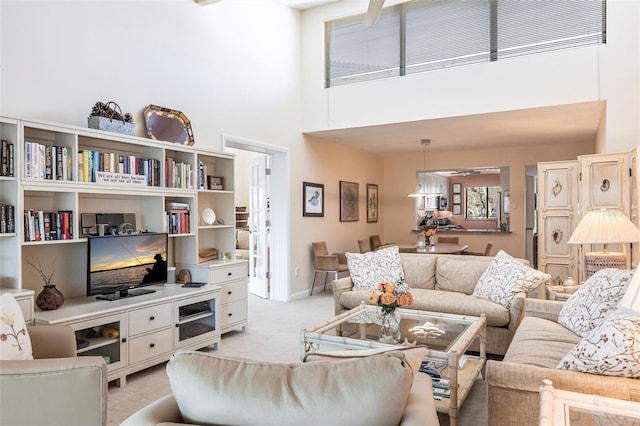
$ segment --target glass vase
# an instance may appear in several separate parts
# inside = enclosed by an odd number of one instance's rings
[[[433,247],[434,245],[435,247],[435,236],[430,236],[428,237],[429,241],[429,246]]]
[[[379,341],[383,343],[394,344],[398,343],[400,341],[401,337],[399,325],[399,315],[395,311],[391,312],[382,312],[380,331],[379,329]]]
[[[420,233],[419,233],[416,247],[420,249],[421,248],[425,248],[426,246],[426,236]]]

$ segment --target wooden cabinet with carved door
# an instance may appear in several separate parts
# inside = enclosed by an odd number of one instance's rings
[[[568,240],[579,221],[578,203],[579,199],[579,187],[578,183],[579,161],[567,161],[565,162],[554,162],[538,163],[538,269],[551,274],[551,284],[560,286],[568,276],[579,280],[578,247],[574,245],[567,245]],[[544,297],[544,288],[540,288],[538,297]]]

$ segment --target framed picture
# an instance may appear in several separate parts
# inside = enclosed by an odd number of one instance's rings
[[[453,214],[456,215],[460,215],[461,213],[461,205],[459,204],[454,204],[453,207]]]
[[[370,223],[378,222],[378,185],[374,184],[367,184],[367,222]]]
[[[324,185],[315,183],[303,182],[303,217],[324,217]]]
[[[456,194],[460,194],[461,192],[461,184],[459,183],[455,183],[452,185],[453,193]]]
[[[359,221],[359,183],[340,181],[340,222]]]
[[[461,194],[457,193],[459,194],[453,194],[453,199],[452,197],[453,204],[460,204],[461,202]]]

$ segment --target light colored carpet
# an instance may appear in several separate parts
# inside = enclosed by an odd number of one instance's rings
[[[249,296],[249,323],[248,332],[233,331],[224,335],[220,349],[212,352],[225,356],[245,358],[270,362],[300,362],[300,329],[316,325],[332,317],[334,312],[333,295],[328,290],[300,300],[291,302],[267,301],[254,296]],[[108,397],[108,425],[118,425],[131,414],[153,401],[171,392],[164,363],[128,376],[126,386],[121,389],[110,383]],[[479,379],[472,389],[462,408],[458,424],[462,426],[472,425],[477,426],[485,426],[487,422],[486,382]],[[449,420],[447,415],[439,414],[441,426],[449,426]]]

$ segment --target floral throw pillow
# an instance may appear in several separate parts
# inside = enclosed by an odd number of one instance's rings
[[[386,248],[361,254],[359,253],[346,253],[348,269],[353,283],[353,291],[377,289],[379,283],[385,282],[394,283],[403,276],[403,272],[401,260],[399,254],[399,250],[397,246],[393,246]]]
[[[474,289],[472,295],[476,297],[489,300],[498,303],[506,308],[510,308],[513,296],[518,293],[531,291],[550,279],[550,275],[529,267],[520,261],[514,258],[502,250],[500,250],[480,277]]]
[[[5,293],[0,296],[0,360],[28,360],[33,359],[31,343],[26,327],[22,311],[18,303],[12,294]]]
[[[619,309],[615,309],[601,321],[597,327],[592,330],[562,359],[557,367],[558,369],[573,370],[594,374],[632,378],[640,378],[640,337],[640,316],[623,312]]]
[[[559,312],[558,323],[579,336],[584,337],[599,325],[609,312],[616,308],[617,304],[624,294],[633,276],[634,270],[624,270],[608,268],[598,271],[587,280],[582,287],[575,292],[564,304]]]

